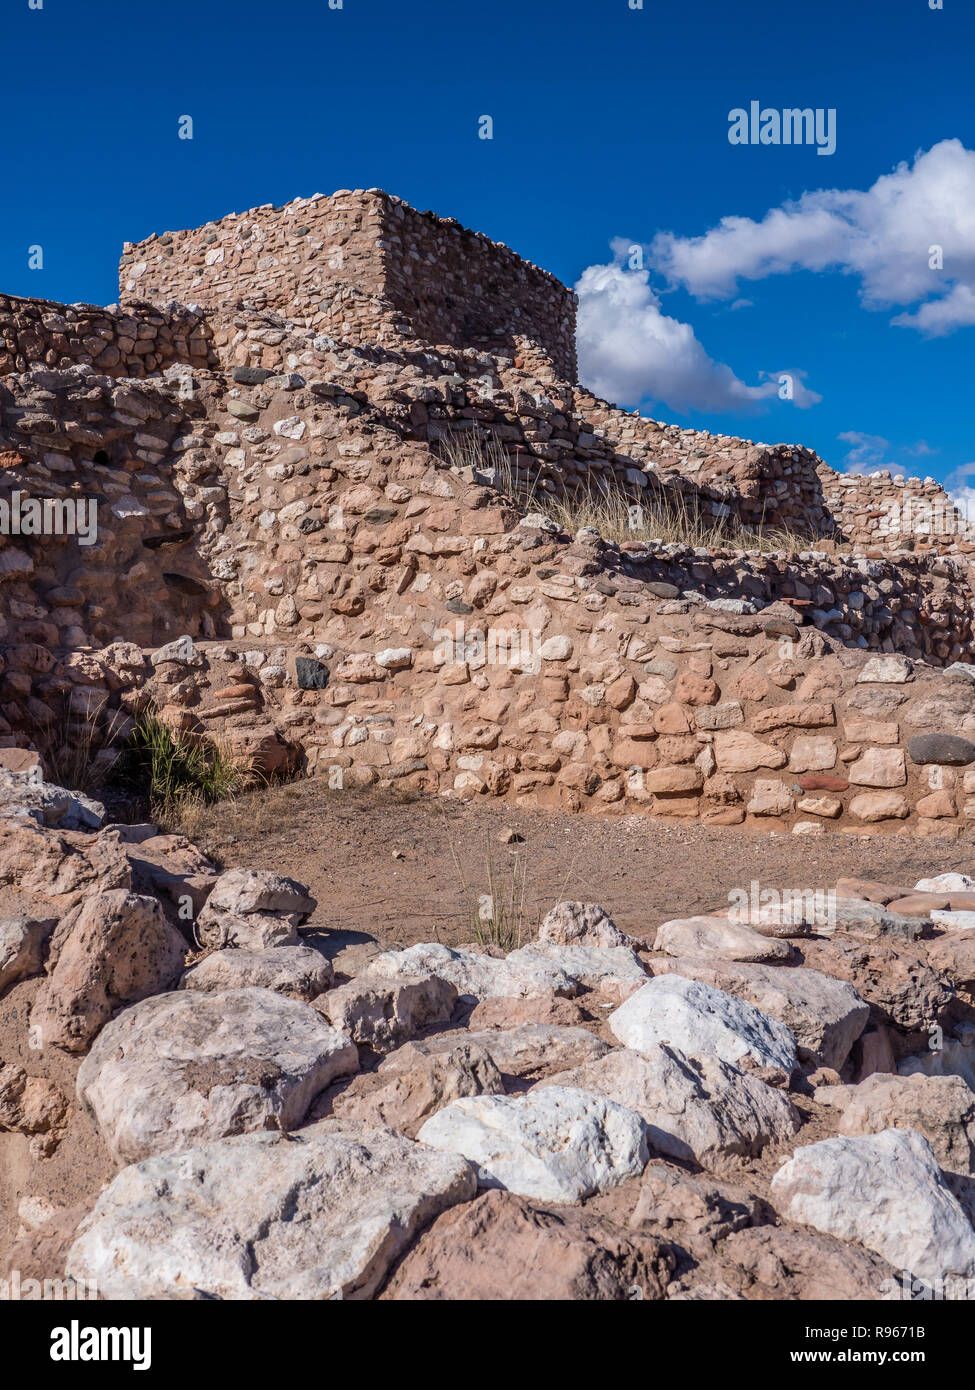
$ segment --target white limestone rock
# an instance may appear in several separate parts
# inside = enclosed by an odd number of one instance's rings
[[[81,1225],[66,1262],[72,1278],[95,1280],[101,1296],[110,1299],[326,1300],[372,1298],[394,1261],[428,1223],[448,1207],[473,1197],[477,1187],[472,1167],[459,1156],[422,1147],[386,1129],[329,1119],[292,1134],[264,1132],[220,1140],[176,1155],[162,1155],[123,1169]]]
[[[267,1128],[293,1129],[302,1122],[314,1098],[334,1080],[358,1071],[358,1052],[349,1035],[329,1026],[314,1008],[260,987],[213,993],[182,991],[155,996],[127,1009],[103,1028],[77,1074],[78,1097],[93,1113],[107,1147],[120,1162],[135,1162],[157,1154],[177,1152],[215,1139]]]
[[[674,974],[664,974],[652,979],[607,1018],[609,1028],[624,1045],[647,1053],[660,1044],[669,1044],[692,1058],[713,1055],[733,1065],[748,1057],[759,1066],[790,1075],[797,1063],[796,1040],[789,1028],[745,1001],[712,986]]]
[[[442,1150],[461,1154],[475,1165],[479,1187],[500,1187],[526,1197],[553,1202],[575,1202],[642,1172],[649,1156],[645,1122],[635,1112],[595,1094],[571,1087],[553,1087],[514,1097],[492,1095],[467,1097],[454,1101],[427,1120],[418,1132],[418,1141]]]
[[[438,943],[421,943],[400,951],[381,954],[371,961],[368,974],[389,979],[435,975],[452,983],[465,1003],[489,997],[524,997],[549,994],[571,997],[579,992],[578,983],[555,963],[541,958],[511,961],[511,957],[498,958],[467,948],[453,949]]]
[[[784,1216],[841,1239],[856,1241],[882,1257],[895,1268],[929,1282],[950,1276],[975,1276],[975,1230],[948,1187],[927,1140],[913,1131],[890,1129],[872,1136],[838,1137],[800,1148],[776,1173],[771,1184],[771,1197]]]
[[[650,1147],[658,1153],[683,1161],[690,1160],[711,1166],[729,1156],[758,1156],[766,1145],[790,1140],[800,1126],[797,1108],[779,1091],[713,1056],[691,1059],[675,1048],[662,1045],[644,1053],[627,1048],[612,1050],[601,1058],[539,1082],[538,1088],[556,1085],[590,1090],[638,1113],[647,1122]]]

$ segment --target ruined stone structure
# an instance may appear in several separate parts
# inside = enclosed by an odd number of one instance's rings
[[[941,744],[940,735],[975,736],[973,599],[967,532],[927,532],[903,501],[951,509],[936,483],[846,480],[802,446],[763,444],[668,426],[601,402],[574,381],[574,298],[556,280],[483,237],[373,190],[295,201],[125,247],[121,306],[105,309],[0,298],[0,517],[19,497],[97,501],[98,536],[87,546],[75,534],[0,534],[0,745],[44,744],[58,725],[112,727],[151,700],[174,727],[219,736],[267,770],[299,768],[345,787],[400,780],[443,796],[509,796],[525,804],[820,831],[825,827],[958,833],[975,808],[975,745]],[[650,511],[680,505],[729,536],[721,548],[606,539],[592,532],[561,533],[538,506],[581,490],[609,490]],[[735,549],[734,535],[757,526],[802,530],[809,550]],[[889,525],[895,500],[908,527]]]
[[[139,294],[159,303],[175,300],[227,311],[245,298],[257,308],[279,311],[295,324],[354,343],[393,342],[405,338],[452,347],[477,346],[496,353],[536,349],[562,379],[575,380],[575,298],[554,276],[529,264],[508,249],[433,213],[422,213],[378,190],[299,199],[279,209],[270,206],[227,217],[192,231],[165,234],[125,248],[120,268],[120,291],[124,298]]]

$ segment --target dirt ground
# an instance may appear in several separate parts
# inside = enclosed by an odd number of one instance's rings
[[[388,948],[434,939],[453,945],[470,939],[481,896],[490,893],[505,903],[523,903],[523,927],[527,936],[556,901],[572,899],[599,902],[627,934],[646,938],[666,919],[728,907],[728,893],[758,880],[761,888],[827,890],[846,874],[912,885],[922,876],[975,867],[972,838],[953,840],[892,835],[858,836],[837,832],[814,838],[716,828],[638,816],[596,818],[525,810],[489,801],[458,803],[430,797],[406,801],[379,795],[329,792],[320,780],[310,780],[240,798],[194,829],[194,839],[224,867],[271,868],[308,884],[320,903],[310,922],[321,929],[368,934]],[[522,842],[502,843],[504,830],[516,831]]]

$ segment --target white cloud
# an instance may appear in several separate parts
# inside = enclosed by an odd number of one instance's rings
[[[781,400],[789,399],[797,408],[804,409],[822,401],[822,396],[805,385],[806,372],[801,369],[790,367],[770,372],[760,371],[760,377],[764,380],[770,380],[775,386],[775,393]],[[791,391],[791,395],[782,395],[783,390]]]
[[[579,297],[577,340],[580,378],[597,395],[633,408],[644,401],[657,401],[677,410],[750,411],[778,398],[780,373],[762,372],[760,384],[747,385],[727,365],[711,359],[690,325],[662,313],[660,301],[649,284],[649,271],[624,269],[623,261],[632,243],[616,238],[612,263],[587,267],[575,287]],[[821,399],[804,385],[804,372],[793,370],[793,403],[801,407]]]
[[[768,211],[760,221],[731,215],[700,237],[681,237],[669,232],[656,235],[649,251],[653,267],[700,299],[732,299],[737,293],[739,280],[757,280],[798,270],[841,272],[860,278],[862,303],[869,308],[920,305],[915,313],[904,313],[892,320],[934,337],[975,323],[975,151],[967,150],[959,139],[948,139],[916,155],[912,165],[903,162],[865,191],[828,189],[811,192]],[[943,269],[931,269],[935,249],[939,247]]]
[[[943,484],[953,503],[966,519],[975,521],[975,469],[975,460],[961,465],[948,474]]]
[[[893,476],[907,476],[907,470],[903,465],[889,461],[885,456],[890,442],[883,437],[857,431],[847,431],[839,434],[837,438],[851,446],[840,464],[840,470],[847,473],[866,474],[881,471],[888,471]]]

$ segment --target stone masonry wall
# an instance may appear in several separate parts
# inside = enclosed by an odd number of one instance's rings
[[[575,379],[575,296],[548,273],[528,264],[506,247],[431,213],[422,213],[378,190],[321,195],[232,215],[190,231],[166,233],[126,247],[119,267],[122,295],[138,294],[159,303],[173,299],[228,311],[244,299],[259,308],[284,311],[294,323],[355,343],[384,341],[398,336],[454,346],[474,345],[516,351],[520,341],[538,345],[551,360],[558,375],[570,381]]]
[[[106,308],[82,304],[69,305],[0,295],[0,376],[36,367],[65,368],[75,364],[94,365],[100,373],[118,377],[138,378],[161,371],[174,362],[202,367],[213,363],[208,324],[202,312],[178,304],[164,309],[138,302]]]
[[[475,236],[465,256],[486,256],[468,302],[450,304],[448,258],[472,235],[377,193],[298,201],[127,249],[125,292],[203,302],[104,310],[5,300],[16,327],[0,388],[0,517],[18,493],[52,501],[97,500],[98,543],[83,547],[75,535],[0,533],[0,744],[42,744],[63,713],[99,737],[150,701],[173,728],[218,738],[267,773],[299,767],[347,787],[399,782],[448,797],[505,796],[525,805],[612,814],[629,811],[821,834],[830,829],[956,834],[975,817],[975,603],[966,555],[891,542],[873,527],[868,486],[840,481],[811,451],[679,429],[618,410],[572,384],[546,316],[564,301],[546,289],[530,325],[512,311],[535,296],[532,266],[487,278],[511,253]],[[672,501],[727,527],[792,526],[823,542],[799,553],[608,538],[590,528],[562,532],[537,504],[588,487],[617,488],[635,500]],[[927,483],[906,485],[900,495],[933,496]],[[511,310],[496,335],[491,304]],[[880,542],[867,555],[849,532]]]
[[[824,498],[836,522],[837,530],[846,542],[857,547],[888,552],[908,550],[975,557],[975,529],[953,504],[945,490],[932,478],[893,477],[886,471],[868,475],[838,474],[822,463],[819,470]]]

